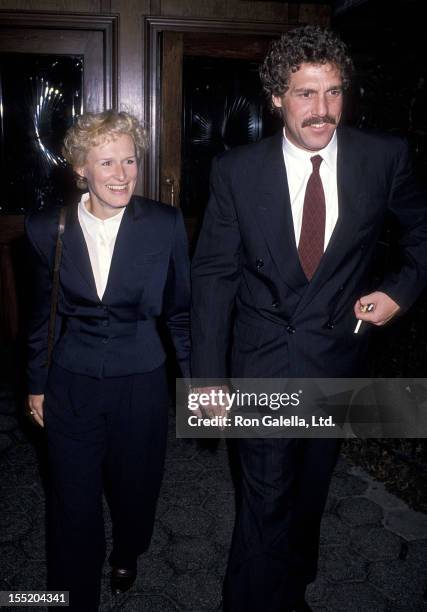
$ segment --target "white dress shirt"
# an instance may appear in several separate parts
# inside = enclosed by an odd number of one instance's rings
[[[94,276],[98,297],[102,299],[106,287],[111,264],[112,257],[117,236],[124,212],[125,208],[120,209],[118,213],[114,216],[104,220],[97,217],[88,211],[86,205],[89,199],[89,193],[83,194],[78,206],[78,219],[81,226],[88,250],[93,274]]]
[[[295,236],[297,246],[300,238],[304,200],[307,183],[313,169],[310,158],[319,154],[323,159],[319,171],[324,191],[326,208],[325,231],[324,250],[326,250],[338,218],[337,166],[337,142],[336,131],[327,146],[319,151],[309,152],[297,147],[288,140],[284,129],[283,148],[283,153],[287,176]]]

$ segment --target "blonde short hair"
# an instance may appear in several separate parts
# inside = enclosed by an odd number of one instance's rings
[[[78,117],[74,125],[67,130],[64,140],[62,151],[64,158],[73,168],[83,166],[90,148],[110,141],[123,134],[128,134],[133,140],[138,161],[143,153],[148,147],[148,132],[134,116],[126,112],[120,112],[110,109],[99,113],[85,113]],[[86,186],[86,181],[77,176],[77,186],[83,190]]]

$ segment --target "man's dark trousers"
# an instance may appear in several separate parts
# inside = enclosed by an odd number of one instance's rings
[[[136,556],[148,548],[153,528],[155,508],[163,471],[167,429],[168,397],[165,370],[163,366],[151,372],[121,377],[99,379],[71,373],[54,364],[51,369],[45,396],[45,424],[52,484],[49,497],[50,529],[48,540],[49,589],[70,590],[70,608],[82,612],[91,612],[98,609],[100,593],[99,587],[105,554],[102,496],[104,477],[113,521],[113,550],[109,559],[111,564],[120,567],[130,567],[135,564]]]
[[[240,439],[238,443],[241,467],[241,504],[238,510],[224,589],[224,609],[228,612],[281,612],[303,597],[306,585],[314,579],[316,574],[320,523],[326,500],[329,483],[339,450],[339,440],[331,439]]]

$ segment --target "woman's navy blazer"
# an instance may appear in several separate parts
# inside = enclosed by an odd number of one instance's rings
[[[106,289],[102,299],[98,298],[86,243],[77,217],[77,205],[68,208],[63,243],[55,346],[51,360],[69,371],[95,377],[115,377],[150,371],[160,366],[165,361],[165,351],[159,333],[159,319],[164,320],[174,343],[178,362],[184,377],[189,377],[189,355],[190,347],[189,324],[190,284],[186,233],[180,211],[175,208],[133,195],[125,211],[116,240]],[[26,230],[31,255],[33,304],[29,325],[29,355],[28,368],[29,394],[40,394],[44,392],[47,376],[47,339],[52,286],[52,274],[59,216],[59,210],[35,212],[26,218]]]

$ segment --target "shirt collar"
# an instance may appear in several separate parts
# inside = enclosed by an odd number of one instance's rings
[[[125,211],[125,207],[120,210],[117,214],[104,220],[97,217],[90,212],[87,208],[87,204],[90,196],[88,192],[83,194],[78,205],[79,215],[85,224],[85,226],[90,235],[93,235],[97,233],[102,226],[108,231],[114,232],[117,231]]]
[[[330,171],[336,169],[337,149],[337,139],[336,130],[327,146],[318,151],[306,151],[294,145],[286,136],[285,127],[283,130],[283,150],[284,156],[292,161],[303,163],[311,168],[310,158],[319,153]]]

